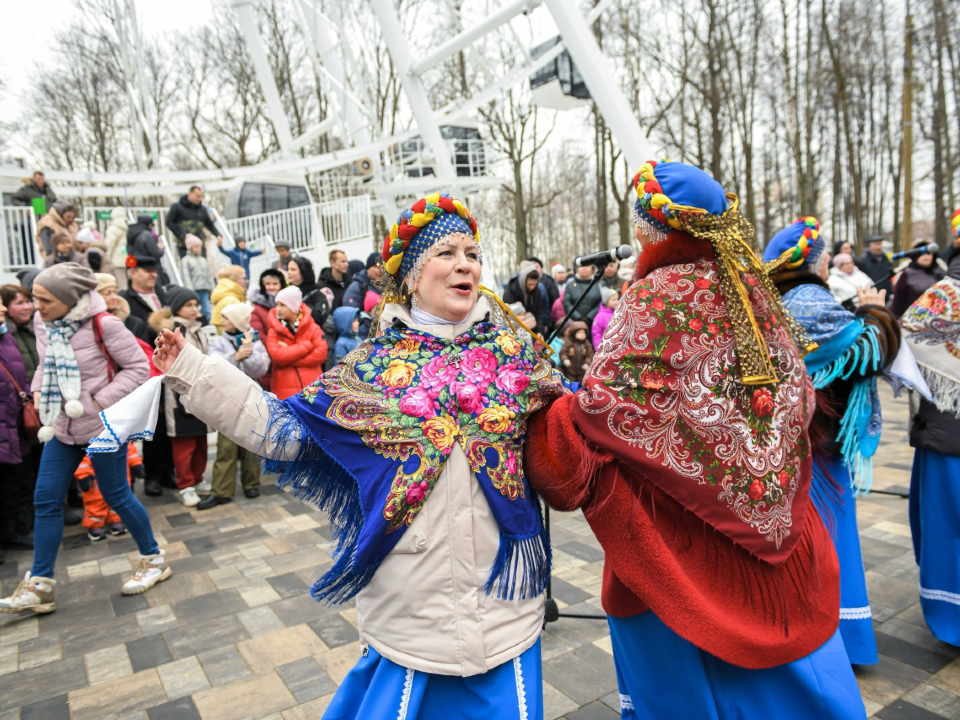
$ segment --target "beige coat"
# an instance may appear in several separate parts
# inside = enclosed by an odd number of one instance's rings
[[[480,586],[489,574],[499,546],[499,529],[461,447],[456,444],[430,497],[364,590],[355,597],[361,642],[368,643],[388,659],[412,670],[463,677],[481,674],[520,655],[538,641],[543,619],[544,597],[507,601],[485,595]],[[281,446],[259,440],[266,434],[268,409],[260,386],[221,358],[203,356],[194,347],[187,347],[166,375],[186,409],[244,447],[269,457],[293,459],[300,443],[294,437]],[[381,326],[388,326],[396,316],[409,326],[450,340],[484,318],[490,307],[482,298],[464,324],[415,327],[406,309],[396,305],[387,306],[381,316]]]
[[[127,254],[126,245],[128,224],[126,218],[126,211],[121,207],[116,207],[111,212],[111,220],[104,234],[104,242],[108,259],[115,268],[124,268]]]

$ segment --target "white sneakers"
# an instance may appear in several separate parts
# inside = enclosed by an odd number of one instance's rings
[[[144,593],[156,584],[169,578],[173,572],[165,562],[164,551],[160,550],[158,554],[146,556],[141,555],[138,568],[134,574],[121,588],[121,593],[125,595],[132,595]]]
[[[200,498],[195,489],[192,486],[179,491],[180,497],[180,502],[187,507],[195,507],[200,502]]]
[[[31,576],[29,570],[12,595],[0,601],[0,613],[13,614],[18,614],[25,611],[31,611],[42,614],[53,612],[56,608],[53,593],[56,580],[37,576]]]
[[[209,480],[204,480],[194,487],[196,491],[200,496],[210,495],[212,490],[212,482]]]

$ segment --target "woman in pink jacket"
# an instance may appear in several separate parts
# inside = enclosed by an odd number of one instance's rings
[[[149,379],[149,363],[136,340],[119,319],[107,312],[103,298],[96,292],[97,280],[89,269],[74,263],[61,263],[39,273],[33,287],[38,312],[35,321],[39,365],[31,385],[42,424],[39,439],[45,443],[35,490],[34,566],[12,596],[0,600],[0,612],[16,614],[27,610],[45,614],[55,610],[53,570],[62,536],[62,504],[72,477],[86,453],[88,443],[104,429],[99,413],[122,398]],[[171,575],[153,534],[147,512],[134,496],[126,479],[127,446],[125,442],[116,452],[90,453],[100,490],[108,504],[117,512],[137,543],[141,562],[133,577],[122,586],[122,594],[139,594]]]

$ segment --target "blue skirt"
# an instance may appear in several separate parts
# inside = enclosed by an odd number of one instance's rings
[[[912,473],[909,503],[909,515],[915,554],[920,570],[920,600],[925,619],[932,633],[941,641],[960,646],[960,458],[916,448]]]
[[[828,512],[832,514],[832,519],[824,513],[824,520],[830,531],[839,560],[841,589],[840,620],[839,630],[851,663],[861,665],[877,664],[879,660],[868,597],[856,516],[856,503],[851,486],[849,472],[840,456],[819,456],[826,466],[835,482],[842,487],[842,505],[832,505]]]
[[[838,631],[821,647],[806,657],[770,669],[752,670],[737,667],[701,650],[672,631],[652,611],[625,618],[608,617],[609,622],[623,718],[635,720],[676,720],[680,718],[696,718],[700,720],[743,720],[776,718],[780,720],[841,720],[864,719],[866,715],[859,689]]]
[[[401,666],[383,657],[371,646],[346,676],[323,716],[323,720],[487,720],[494,718],[505,720],[543,720],[541,646],[539,638],[536,644],[516,658],[500,665],[483,674],[467,677],[439,675],[415,671]]]

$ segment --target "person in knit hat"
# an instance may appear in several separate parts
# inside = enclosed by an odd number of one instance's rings
[[[221,357],[249,377],[256,380],[267,374],[270,368],[270,357],[263,342],[258,333],[250,328],[252,309],[247,303],[235,303],[224,308],[222,315],[223,334],[210,342],[209,355]],[[201,511],[232,501],[236,488],[237,463],[240,465],[241,483],[245,497],[252,499],[260,495],[260,463],[256,454],[238,444],[222,433],[218,433],[216,459],[212,470],[211,493],[196,506]]]
[[[278,259],[270,264],[270,269],[278,270],[282,272],[286,271],[287,265],[292,255],[292,247],[290,241],[283,239],[278,239],[273,243],[278,255]]]
[[[302,301],[302,293],[297,286],[289,286],[276,294],[276,307],[269,312],[266,344],[272,363],[271,390],[281,401],[299,392],[322,374],[328,350],[324,333],[314,321],[308,307]]]
[[[178,394],[166,384],[163,401],[166,434],[170,439],[177,486],[181,503],[187,507],[194,507],[201,501],[196,488],[202,482],[207,459],[207,425],[184,409]],[[163,329],[179,330],[185,339],[204,354],[208,353],[208,340],[203,328],[205,324],[201,319],[199,298],[195,292],[185,287],[173,286],[167,293],[168,306],[150,316],[149,321],[153,330],[159,334]]]
[[[202,312],[206,318],[210,318],[212,310],[210,296],[217,282],[209,263],[202,255],[203,243],[201,239],[195,235],[188,233],[185,238],[186,253],[179,263],[183,279],[184,286],[194,291],[199,299]]]
[[[73,263],[89,267],[88,259],[84,254],[76,250],[74,238],[68,233],[64,231],[58,231],[52,237],[51,242],[54,252],[47,255],[44,261],[44,267],[48,268],[55,264],[69,263]]]
[[[135,339],[119,320],[106,312],[105,300],[96,292],[97,279],[89,269],[73,263],[59,263],[39,273],[33,287],[38,316],[36,323],[39,364],[30,389],[39,397],[38,411],[43,425],[38,438],[45,443],[36,483],[35,498],[34,554],[32,566],[13,594],[0,600],[0,613],[16,614],[26,611],[48,613],[56,610],[54,568],[63,534],[63,503],[75,471],[84,458],[89,441],[105,429],[99,413],[131,393],[149,379],[149,364]],[[121,587],[122,594],[139,594],[172,575],[152,531],[146,511],[132,493],[126,477],[127,443],[123,443],[115,452],[92,453],[91,460],[102,495],[132,534],[140,553],[140,563],[134,575]]]

